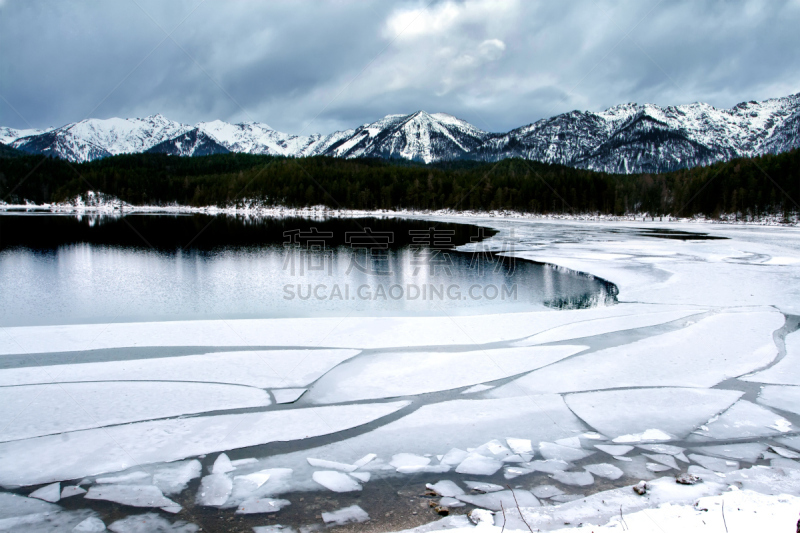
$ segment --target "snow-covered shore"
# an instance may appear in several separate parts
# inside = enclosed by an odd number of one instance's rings
[[[437,503],[456,510],[466,503],[494,511],[491,524],[472,525],[455,516],[416,531],[459,528],[487,532],[535,529],[582,531],[791,531],[800,515],[800,335],[800,230],[792,227],[761,227],[689,222],[530,219],[485,215],[392,213],[387,215],[467,222],[498,230],[484,245],[504,253],[602,277],[619,287],[619,305],[589,309],[472,316],[286,319],[97,324],[3,328],[0,357],[18,364],[0,370],[0,391],[9,438],[0,443],[0,484],[23,491],[65,481],[58,490],[79,486],[111,499],[104,486],[118,487],[113,501],[138,502],[125,486],[160,494],[148,507],[176,511],[168,497],[202,476],[196,504],[233,510],[258,504],[279,512],[288,493],[328,490],[338,494],[359,493],[365,485],[441,475]],[[0,524],[34,524],[46,512],[73,524],[93,517],[30,498],[5,505],[0,497]],[[254,449],[238,462],[218,453],[271,442],[297,441],[310,436],[327,438],[311,448],[264,455]],[[220,406],[193,405],[185,384],[191,381],[240,405],[260,405],[255,412],[216,412]],[[90,387],[124,381],[142,384],[125,392],[138,408],[121,414]],[[140,357],[128,354],[120,360],[90,359],[97,350],[123,354],[145,349],[188,349],[182,356]],[[672,230],[704,232],[721,240],[667,239]],[[53,409],[78,402],[87,416],[51,417]],[[173,381],[186,403],[173,402],[156,380]],[[40,364],[36,358],[70,353],[71,364]],[[695,474],[704,481],[691,486],[675,483],[680,472]],[[470,491],[475,480],[494,483],[485,494]],[[629,485],[643,479],[651,486],[643,497]],[[608,491],[593,488],[617,479],[628,483]],[[343,521],[364,519],[353,509],[338,515]],[[520,513],[508,505],[510,497],[524,498]],[[642,228],[660,230],[658,238],[643,233]]]

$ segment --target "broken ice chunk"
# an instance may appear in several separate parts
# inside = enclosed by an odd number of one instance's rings
[[[150,478],[150,474],[142,471],[136,471],[131,473],[115,476],[109,476],[98,478],[94,482],[102,484],[125,483],[129,483],[135,481],[142,481]]]
[[[570,465],[566,461],[555,459],[549,460],[541,460],[533,461],[528,465],[532,468],[537,471],[548,473],[554,473],[564,471],[568,469]]]
[[[230,459],[225,453],[221,453],[217,458],[214,463],[211,472],[213,474],[224,474],[235,470],[235,467],[231,463]]]
[[[157,532],[170,533],[195,533],[200,529],[197,525],[188,523],[183,521],[178,521],[171,523],[157,514],[153,513],[148,513],[130,516],[112,523],[108,529],[116,533],[145,533]]]
[[[84,494],[88,491],[79,486],[67,486],[62,489],[61,495],[61,499],[72,497],[78,495]]]
[[[510,450],[503,445],[500,441],[495,439],[484,444],[475,449],[475,453],[501,459],[512,454]]]
[[[366,465],[375,459],[378,456],[374,453],[370,453],[353,463],[353,464],[356,468],[360,468]]]
[[[504,489],[504,487],[500,485],[484,482],[468,481],[464,481],[464,483],[467,487],[476,492],[486,493],[499,491]]]
[[[680,447],[666,444],[644,444],[642,445],[637,445],[638,448],[653,452],[659,454],[666,454],[675,456],[685,451],[685,448]]]
[[[79,533],[100,533],[106,531],[105,523],[97,517],[92,516],[87,518],[75,526],[72,530],[72,532]]]
[[[60,482],[56,482],[40,488],[35,491],[31,492],[28,496],[32,498],[35,498],[49,502],[54,503],[58,502],[61,498],[61,491]]]
[[[501,462],[508,463],[521,463],[528,462],[523,459],[520,455],[514,454],[515,455],[510,455],[503,458]]]
[[[559,445],[574,448],[581,449],[581,443],[579,437],[570,437],[566,438],[558,439],[554,442]]]
[[[594,479],[591,473],[586,471],[578,472],[568,472],[565,471],[552,474],[552,477],[563,484],[579,486],[586,486],[594,484]]]
[[[439,500],[439,505],[445,507],[462,507],[466,505],[459,500],[455,498],[451,497],[444,497]]]
[[[530,439],[510,438],[506,438],[506,442],[514,453],[519,454],[532,454],[533,452],[532,443]]]
[[[584,469],[594,475],[613,480],[619,479],[623,475],[623,471],[616,466],[606,463],[599,463],[601,464],[585,465]]]
[[[220,506],[225,504],[232,490],[232,481],[226,474],[212,474],[202,478],[196,499],[197,504],[204,506]]]
[[[307,458],[308,463],[312,466],[321,468],[332,469],[341,471],[346,472],[351,472],[355,471],[358,467],[354,465],[321,459],[311,458]]]
[[[285,526],[277,524],[275,525],[259,526],[253,527],[254,533],[298,533],[295,529],[289,526]]]
[[[495,511],[501,511],[502,508],[507,509],[513,509],[518,505],[520,508],[525,507],[538,507],[541,505],[537,498],[529,491],[520,489],[513,490],[515,491],[507,490],[477,495],[466,495],[458,496],[459,501],[460,500],[478,507]]]
[[[665,466],[676,470],[680,470],[677,464],[675,459],[672,455],[662,454],[642,454],[646,457],[657,463],[661,464]]]
[[[669,467],[659,463],[655,463],[649,462],[647,463],[646,464],[646,468],[651,471],[654,472],[663,472],[671,469]]]
[[[672,436],[658,429],[648,429],[641,433],[624,435],[614,438],[612,442],[617,443],[632,443],[652,441],[668,441],[673,439]]]
[[[315,482],[332,491],[337,492],[349,492],[362,490],[362,486],[353,478],[343,473],[335,471],[317,471],[312,474],[312,478]]]
[[[453,497],[464,494],[464,490],[454,482],[449,480],[442,480],[435,484],[426,484],[427,488],[435,492],[440,496],[447,497]]]
[[[595,445],[595,447],[604,452],[614,456],[621,456],[626,454],[634,448],[633,446],[625,445],[599,445]]]
[[[360,481],[365,483],[369,481],[371,477],[371,473],[369,472],[353,472],[349,474]]]
[[[183,491],[191,480],[201,476],[201,463],[197,460],[191,460],[172,464],[168,464],[158,468],[153,475],[153,484],[157,486],[166,495],[178,494]]]
[[[265,483],[269,480],[270,476],[269,470],[262,470],[250,474],[237,476],[234,477],[234,482],[239,480],[247,482],[255,486],[255,488],[259,488]]]
[[[392,456],[392,459],[389,464],[398,469],[405,467],[415,467],[426,466],[431,462],[430,458],[425,457],[409,453],[400,453]]]
[[[286,506],[290,505],[290,501],[283,499],[259,498],[251,498],[253,499],[248,499],[241,503],[236,511],[236,514],[274,513]]]
[[[529,468],[517,467],[507,467],[504,473],[504,477],[509,480],[520,476],[529,474],[535,471]]]
[[[171,500],[163,496],[161,490],[152,485],[101,485],[91,487],[85,497],[87,499],[104,500],[134,507],[152,507],[157,508],[177,506],[178,504]]]
[[[331,512],[323,512],[322,515],[323,521],[327,524],[331,524],[342,525],[355,522],[356,523],[364,522],[369,520],[369,515],[361,508],[357,504]]]
[[[531,492],[538,498],[551,498],[559,495],[564,494],[564,491],[554,486],[544,484],[546,485],[540,485],[531,489]]]
[[[444,455],[439,463],[454,466],[460,464],[469,454],[468,452],[457,448],[453,448]]]
[[[692,440],[703,440],[714,439],[719,440],[766,436],[787,432],[791,430],[791,423],[784,418],[764,408],[745,400],[740,400],[714,420],[706,424],[707,431],[703,431],[701,436],[697,433],[692,436]]]
[[[547,442],[541,442],[539,446],[540,453],[545,459],[552,460],[560,460],[569,462],[581,460],[594,454],[595,452],[588,451],[564,445]]]
[[[277,404],[285,404],[292,403],[298,400],[308,389],[302,388],[291,388],[289,389],[274,389],[271,391],[274,397]]]
[[[496,459],[484,456],[476,453],[472,453],[457,466],[456,471],[458,473],[476,475],[491,475],[498,471],[502,467],[502,463]]]
[[[785,458],[790,459],[796,459],[800,458],[800,454],[794,452],[784,448],[777,446],[773,445],[769,447],[771,451]]]

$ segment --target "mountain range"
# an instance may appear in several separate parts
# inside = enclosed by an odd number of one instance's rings
[[[654,173],[709,164],[734,158],[783,152],[800,147],[800,98],[799,94],[757,102],[743,102],[730,109],[719,109],[704,103],[662,107],[651,104],[621,104],[602,112],[573,111],[547,118],[505,133],[489,133],[449,114],[420,111],[409,115],[389,115],[373,123],[327,135],[298,136],[276,131],[266,124],[253,122],[232,124],[221,121],[202,122],[192,126],[172,121],[159,114],[144,118],[122,119],[90,119],[47,130],[17,130],[0,127],[0,142],[24,152],[49,155],[75,162],[82,162],[124,153],[163,153],[180,156],[196,156],[230,152],[301,157],[319,155],[347,158],[373,157],[407,159],[426,163],[457,160],[493,161],[513,157],[613,173]]]

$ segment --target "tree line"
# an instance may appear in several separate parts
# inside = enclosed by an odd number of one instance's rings
[[[162,205],[174,203],[193,206],[241,204],[245,200],[257,200],[265,204],[295,207],[323,205],[333,208],[368,209],[400,209],[511,210],[541,214],[592,213],[619,215],[638,213],[679,216],[737,214],[751,217],[798,212],[800,199],[800,149],[780,154],[737,159],[712,165],[658,174],[610,174],[517,159],[488,163],[462,161],[428,164],[396,160],[364,159],[342,159],[326,157],[295,158],[242,154],[229,154],[187,158],[160,154],[121,155],[79,164],[43,156],[0,157],[0,199],[7,203],[50,203],[68,200],[92,190],[112,195],[132,204]]]

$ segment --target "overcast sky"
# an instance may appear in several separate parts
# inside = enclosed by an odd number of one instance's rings
[[[573,109],[598,111],[622,102],[677,104],[705,101],[719,107],[800,92],[800,0],[732,1],[669,0],[599,1],[474,0],[421,2],[353,1],[319,1],[115,0],[111,2],[58,0],[0,0],[0,125],[20,128],[56,126],[88,118],[140,117],[158,113],[185,123],[213,120],[265,122],[276,129],[294,134],[325,133],[370,122],[388,114],[424,111],[451,113],[487,131],[504,131]]]

